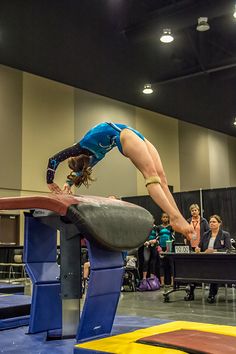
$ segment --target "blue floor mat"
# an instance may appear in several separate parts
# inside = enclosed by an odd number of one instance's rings
[[[0,293],[9,294],[14,294],[19,293],[23,294],[24,292],[24,285],[20,284],[14,284],[4,283],[0,283]]]
[[[0,294],[0,330],[8,329],[13,328],[24,325],[24,326],[29,324],[29,320],[31,301],[31,297],[23,295],[12,295]]]
[[[30,296],[22,295],[21,296],[17,295],[7,295],[3,294],[5,295],[0,295],[0,319],[5,318],[3,313],[7,313],[10,315],[6,317],[16,317],[16,316],[20,310],[21,309],[26,308],[30,309],[31,302],[31,298]]]
[[[14,329],[2,331],[0,333],[1,353],[16,354],[73,354],[74,348],[75,343],[76,343],[74,339],[60,340],[50,341],[46,341],[46,334],[44,333],[30,335],[26,334],[28,327],[22,327]],[[138,329],[168,322],[170,321],[161,320],[154,318],[137,317],[135,316],[131,317],[125,316],[116,316],[114,324],[112,334],[116,335],[117,334],[124,333]],[[99,352],[84,349],[80,349],[81,354],[94,354]]]

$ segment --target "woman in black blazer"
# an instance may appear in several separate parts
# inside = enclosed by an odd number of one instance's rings
[[[203,234],[202,240],[200,241],[199,246],[196,250],[196,252],[199,252],[199,248],[201,252],[212,253],[216,251],[216,250],[220,250],[223,252],[227,250],[232,248],[231,243],[230,236],[229,232],[225,231],[219,227],[221,224],[219,216],[215,215],[210,218],[210,230],[209,230]],[[211,228],[215,226],[217,227],[216,232]],[[210,245],[211,242],[213,242],[213,245]]]
[[[206,231],[203,235],[202,239],[200,241],[199,246],[195,250],[196,253],[202,252],[209,253],[213,253],[219,251],[224,252],[232,248],[231,244],[230,235],[227,231],[225,231],[221,228],[222,224],[221,218],[217,215],[210,216],[209,222],[210,230]],[[218,291],[218,284],[212,283],[210,286],[209,294],[207,300],[210,304],[215,302],[215,297]],[[190,290],[191,294],[194,300],[194,288]]]

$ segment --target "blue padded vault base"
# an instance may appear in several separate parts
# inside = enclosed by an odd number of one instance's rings
[[[124,263],[122,255],[122,252],[108,250],[91,241],[87,243],[91,270],[89,282],[85,301],[76,338],[78,342],[88,341],[91,338],[95,339],[96,338],[105,336],[110,334],[115,316],[120,294],[121,285],[122,285],[124,269],[123,265]]]

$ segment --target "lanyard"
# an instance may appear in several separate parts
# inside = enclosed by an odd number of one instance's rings
[[[197,221],[193,221],[193,218],[192,220],[192,224],[195,232],[197,226],[199,222],[199,218]]]

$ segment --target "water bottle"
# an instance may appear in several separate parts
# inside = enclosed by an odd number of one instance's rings
[[[172,252],[172,241],[168,240],[170,241],[166,241],[166,248],[167,252]]]

